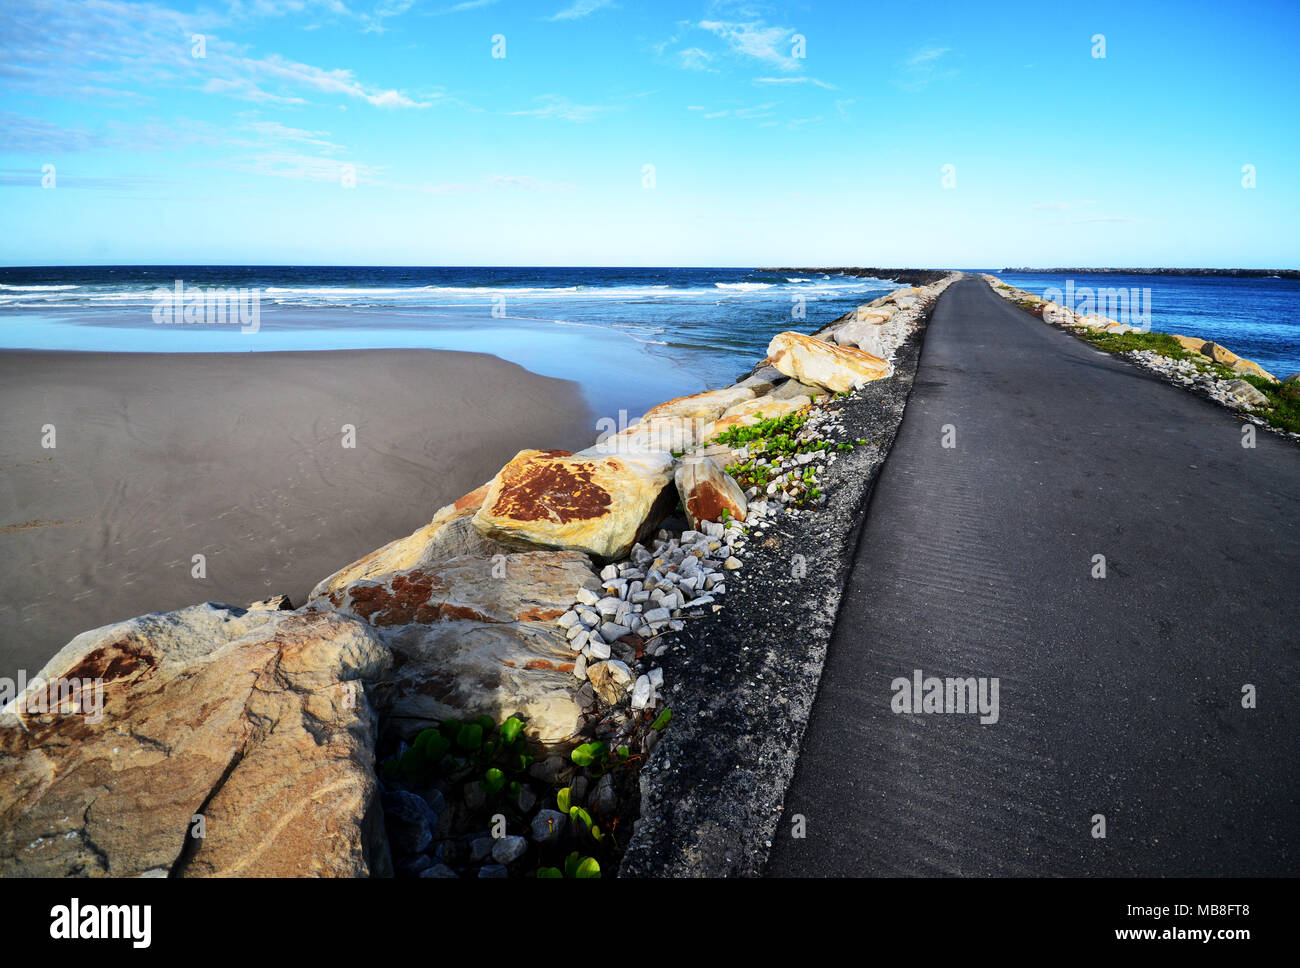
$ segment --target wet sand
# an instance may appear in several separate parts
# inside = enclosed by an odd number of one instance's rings
[[[423,350],[361,350],[357,351],[173,354],[0,351],[0,677],[35,671],[76,633],[134,616],[210,600],[240,605],[283,592],[299,605],[316,582],[349,562],[427,522],[435,510],[488,479],[523,447],[585,448],[596,438],[595,420],[576,383],[543,377],[487,354]],[[206,578],[192,577],[194,555],[205,555]],[[355,447],[344,447],[344,424],[355,426]],[[42,448],[48,424],[54,427],[54,448]]]

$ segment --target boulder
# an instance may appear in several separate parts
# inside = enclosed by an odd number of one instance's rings
[[[452,620],[433,623],[392,626],[379,632],[395,657],[389,724],[406,736],[445,718],[468,719],[487,714],[498,722],[517,714],[525,723],[525,734],[547,748],[566,748],[576,743],[582,714],[572,673],[576,657],[562,628],[555,622],[486,623],[467,620]]]
[[[779,370],[769,365],[762,365],[754,373],[740,381],[735,386],[751,390],[754,395],[762,395],[770,392],[787,379]]]
[[[665,417],[714,419],[731,406],[756,396],[755,389],[739,385],[673,399],[654,407],[643,415],[643,420],[652,420]]]
[[[487,493],[488,485],[484,485],[437,511],[430,522],[409,536],[392,541],[322,580],[309,595],[308,604],[327,604],[330,594],[359,580],[431,564],[459,555],[478,554],[487,556],[516,549],[491,543],[469,525],[469,520],[481,505]]]
[[[1266,379],[1272,382],[1278,382],[1276,377],[1264,369],[1257,363],[1245,358],[1239,358],[1231,364],[1233,371],[1252,375]]]
[[[732,519],[742,521],[746,518],[747,502],[740,485],[723,470],[722,466],[710,457],[690,457],[679,462],[675,474],[675,485],[692,529],[697,529],[701,521],[720,521],[725,510]]]
[[[800,395],[779,398],[771,394],[736,406],[729,410],[712,425],[708,438],[712,439],[735,426],[748,426],[766,419],[777,419],[800,411],[809,407],[812,402],[808,397]]]
[[[1217,362],[1225,365],[1232,366],[1240,357],[1215,342],[1206,341],[1200,351],[1204,355]]]
[[[565,451],[522,450],[490,483],[487,496],[473,518],[474,527],[493,540],[522,540],[535,545],[585,552],[605,561],[623,558],[635,543],[649,536],[672,508],[674,493],[668,486],[672,478],[673,462],[671,454],[659,452],[620,454],[602,457],[573,455]]]
[[[1234,406],[1243,409],[1260,409],[1268,406],[1269,402],[1267,397],[1255,387],[1245,380],[1235,379],[1228,382],[1223,386]]]
[[[294,607],[288,595],[280,594],[246,605],[247,611],[293,611]]]
[[[1193,337],[1176,334],[1169,334],[1172,338],[1181,345],[1183,349],[1190,353],[1201,354],[1202,348],[1206,345],[1206,341],[1198,337]]]
[[[1291,374],[1284,378],[1282,382],[1289,385],[1300,384],[1300,372],[1296,372]]]
[[[860,349],[875,356],[886,359],[891,355],[891,350],[885,345],[886,341],[883,337],[884,329],[875,319],[867,321],[854,321],[844,324],[833,332],[831,336],[835,343]]]
[[[757,404],[761,401],[794,400],[805,406],[809,402],[824,402],[829,396],[825,390],[820,387],[806,384],[794,379],[790,379],[764,398],[760,398],[752,403]],[[744,412],[748,409],[754,409],[750,404],[742,404],[727,413]]]
[[[490,558],[460,556],[434,566],[397,572],[370,580],[361,580],[331,594],[335,609],[356,617],[372,626],[381,627],[462,619],[484,622],[550,621],[559,617],[574,603],[581,588],[599,590],[600,581],[586,555],[570,551],[539,551],[506,554]]]
[[[579,457],[604,457],[622,454],[679,453],[690,449],[699,443],[711,420],[695,416],[659,416],[642,419],[620,432],[603,436],[591,447],[578,452]]]
[[[776,335],[769,344],[767,352],[772,364],[784,374],[805,383],[820,386],[835,392],[850,391],[868,382],[889,376],[893,367],[885,360],[860,350],[835,345],[794,332],[788,331]]]
[[[79,634],[39,673],[42,681],[98,681],[102,704],[92,702],[45,712],[32,705],[43,690],[30,686],[0,713],[0,876],[362,876],[391,873],[374,778],[374,716],[371,684],[387,675],[393,660],[376,635],[357,620],[336,614],[245,610],[210,603],[163,614],[153,614]],[[190,824],[201,813],[203,837]]]

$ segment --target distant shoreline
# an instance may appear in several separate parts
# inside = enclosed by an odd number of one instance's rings
[[[1000,273],[1033,274],[1097,274],[1150,275],[1198,277],[1196,276],[1214,276],[1244,278],[1271,278],[1300,279],[1300,269],[1237,269],[1215,268],[1120,268],[1116,267],[1094,268],[1075,267],[1071,268],[1006,268],[1000,269]]]

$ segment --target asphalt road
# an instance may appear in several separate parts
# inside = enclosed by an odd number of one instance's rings
[[[773,876],[1024,875],[1225,875],[1300,874],[1300,446],[1260,430],[1253,450],[1242,447],[1241,422],[1225,410],[1102,353],[1005,302],[974,276],[950,286],[935,309],[901,430],[872,498],[768,869]],[[892,681],[925,676],[998,679],[998,720],[985,726],[977,713],[894,713]],[[1257,708],[1242,708],[1245,685],[1254,686]],[[1094,578],[1094,555],[1105,555],[1106,577]],[[955,447],[943,447],[945,425],[955,431]]]

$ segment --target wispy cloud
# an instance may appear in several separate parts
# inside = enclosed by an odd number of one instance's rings
[[[457,13],[485,7],[496,4],[500,0],[464,0],[464,2],[458,3],[452,6],[430,12],[436,15],[441,15]]]
[[[576,104],[561,95],[547,94],[536,97],[537,106],[530,109],[511,111],[506,113],[513,116],[527,116],[558,119],[573,122],[584,122],[589,121],[613,109],[603,106]]]
[[[839,90],[837,86],[809,76],[796,76],[792,77],[763,77],[755,78],[753,82],[757,84],[778,85],[804,84],[808,83],[829,90]]]
[[[245,17],[321,11],[330,16],[349,14],[343,3],[306,0],[257,0],[256,4],[236,3],[224,13],[181,13],[151,4],[98,0],[73,3],[62,0],[34,0],[4,8],[0,33],[0,70],[8,88],[45,96],[126,98],[142,96],[131,89],[147,91],[150,97],[165,88],[191,89],[268,105],[297,106],[309,103],[305,95],[322,94],[362,100],[378,108],[423,108],[444,99],[441,94],[420,96],[362,81],[351,70],[303,64],[275,54],[254,57],[246,48],[223,39],[215,32]],[[203,58],[193,55],[190,37],[201,33],[205,47]],[[399,11],[401,0],[386,0],[377,10]]]
[[[932,45],[927,45],[918,49],[903,61],[893,82],[897,87],[910,92],[920,92],[936,82],[956,76],[956,70],[946,66],[945,58],[951,52],[951,48]]]
[[[761,21],[739,22],[708,21],[699,21],[698,27],[715,35],[724,41],[734,54],[768,63],[784,71],[795,71],[801,68],[800,59],[793,57],[793,29],[781,26],[771,26]]]
[[[696,46],[682,50],[677,54],[681,66],[689,70],[712,72],[717,72],[708,65],[715,59],[713,55]]]
[[[576,0],[569,7],[559,11],[548,19],[552,21],[563,21],[583,18],[599,10],[612,5],[612,0]]]

